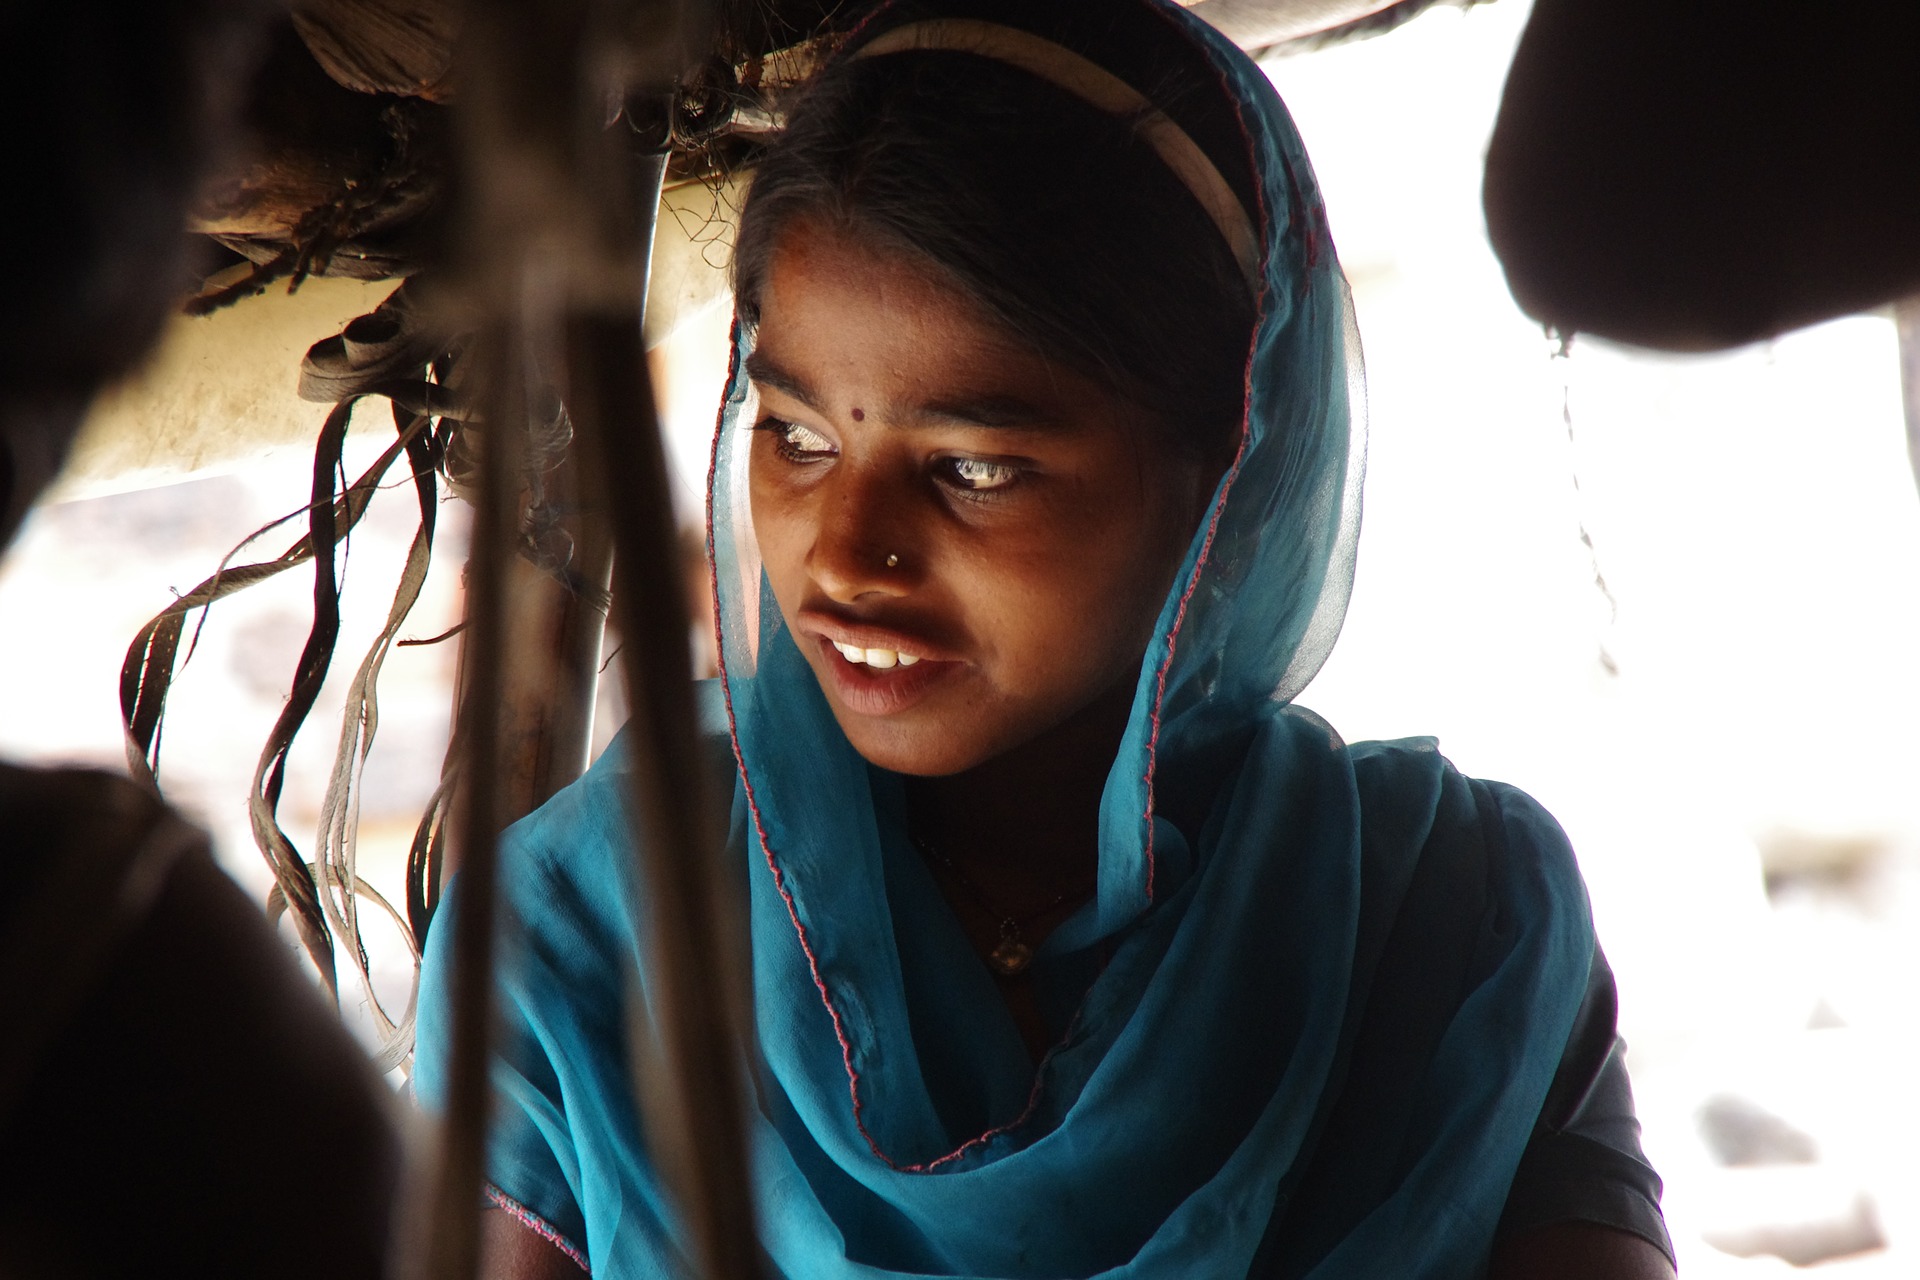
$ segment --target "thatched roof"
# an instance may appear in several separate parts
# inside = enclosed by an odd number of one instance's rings
[[[244,261],[212,283],[197,307],[212,308],[283,277],[313,274],[374,278],[405,276],[424,266],[443,236],[444,184],[460,5],[453,0],[307,0],[283,23],[255,86],[247,115],[254,142],[249,159],[209,190],[194,224]],[[684,51],[688,68],[673,124],[674,176],[687,181],[751,148],[750,135],[764,126],[781,82],[807,63],[806,52],[860,19],[874,0],[734,0],[721,6],[706,49]],[[1441,0],[1193,0],[1191,9],[1252,50],[1304,48],[1383,31]]]

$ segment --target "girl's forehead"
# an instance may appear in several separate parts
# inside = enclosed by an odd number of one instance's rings
[[[923,253],[883,242],[855,227],[837,225],[822,219],[808,217],[795,220],[779,237],[769,259],[762,314],[770,302],[783,302],[790,310],[817,298],[830,298],[832,307],[926,313],[922,320],[934,320],[1013,344],[1015,337],[946,270]]]
[[[747,372],[762,389],[776,391],[816,410],[846,412],[857,403],[863,414],[880,410],[945,414],[996,427],[1049,416],[1060,399],[1104,395],[1105,389],[1036,352],[952,284],[938,269],[899,252],[876,252],[849,236],[803,226],[784,238],[771,263]]]

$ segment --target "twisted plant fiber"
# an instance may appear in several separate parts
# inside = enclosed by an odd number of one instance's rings
[[[265,905],[270,921],[290,912],[304,948],[337,1002],[336,946],[346,946],[385,1042],[377,1060],[383,1069],[405,1064],[411,1054],[419,955],[440,896],[451,799],[463,752],[458,735],[450,742],[442,773],[409,847],[403,912],[356,874],[359,779],[378,726],[377,681],[385,659],[429,569],[441,474],[462,494],[488,441],[457,387],[453,360],[445,353],[404,372],[389,366],[335,374],[339,394],[316,441],[311,502],[253,532],[224,557],[214,574],[181,595],[137,632],[123,663],[120,692],[129,767],[135,778],[157,791],[165,711],[173,680],[191,654],[212,603],[312,561],[314,621],[292,678],[288,701],[263,745],[248,802],[255,842],[276,878]],[[340,627],[340,591],[333,550],[356,526],[402,451],[407,453],[419,507],[419,525],[385,626],[364,657],[350,690],[313,860],[303,856],[277,820],[288,752],[309,717],[328,672]],[[572,441],[572,425],[563,407],[550,397],[531,409],[519,483],[528,500],[518,540],[520,554],[602,610],[607,593],[580,582],[556,511],[544,499],[543,476],[561,461]],[[357,906],[363,899],[393,920],[413,956],[415,974],[403,1014],[391,1016],[374,989]],[[356,403],[370,394],[391,401],[397,437],[377,461],[349,485],[337,485],[346,428]],[[305,517],[308,532],[272,559],[232,566],[241,551],[280,526]],[[201,612],[184,657],[180,647],[193,611]]]
[[[168,694],[177,672],[179,647],[189,613],[208,609],[216,601],[310,561],[314,563],[315,623],[300,659],[288,703],[277,720],[257,769],[250,806],[256,838],[277,880],[273,899],[292,909],[300,939],[330,992],[336,992],[331,939],[311,871],[279,826],[275,814],[284,777],[285,755],[323,684],[338,629],[339,586],[335,574],[333,548],[360,521],[391,464],[425,433],[431,420],[418,416],[359,478],[337,494],[334,485],[347,423],[358,395],[342,400],[329,414],[316,447],[313,496],[310,504],[255,531],[233,549],[214,574],[181,596],[142,627],[128,648],[121,672],[120,693],[129,768],[135,779],[158,791],[162,730]],[[309,532],[271,560],[229,568],[228,562],[254,540],[305,514]]]

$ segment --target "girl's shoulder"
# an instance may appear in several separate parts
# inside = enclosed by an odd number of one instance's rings
[[[1528,793],[1510,784],[1470,777],[1452,766],[1431,737],[1347,745],[1358,805],[1363,894],[1377,922],[1387,920],[1408,936],[1452,939],[1440,950],[1455,950],[1462,963],[1506,944],[1495,939],[1512,927],[1533,935],[1540,945],[1578,955],[1581,972],[1593,945],[1589,900],[1572,843],[1552,814]]]
[[[1392,836],[1416,846],[1465,841],[1480,845],[1495,857],[1524,851],[1534,858],[1564,858],[1571,869],[1573,855],[1567,836],[1548,810],[1529,793],[1508,783],[1471,777],[1459,771],[1441,752],[1434,737],[1411,737],[1402,739],[1358,742],[1343,748],[1352,768],[1365,833],[1378,837]]]

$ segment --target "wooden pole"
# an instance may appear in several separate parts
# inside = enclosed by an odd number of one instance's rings
[[[512,530],[511,458],[506,447],[518,434],[498,429],[482,454],[467,589],[467,629],[463,651],[464,696],[458,717],[463,733],[462,779],[455,802],[457,846],[461,849],[461,925],[454,939],[449,1064],[439,1146],[429,1193],[424,1275],[432,1280],[470,1280],[479,1262],[479,1219],[490,1092],[488,1070],[492,1035],[497,843],[502,821],[500,694],[505,657],[506,563]],[[490,384],[489,421],[497,426],[511,420],[502,411],[523,402],[502,327],[494,326],[474,348]]]
[[[742,903],[729,901],[718,822],[697,734],[687,608],[665,459],[638,314],[582,313],[571,318],[568,329],[569,397],[591,472],[601,477],[617,546],[613,600],[622,641],[621,665],[632,710],[628,741],[637,863],[633,880],[648,939],[649,1009],[629,1014],[629,1059],[650,1145],[675,1191],[701,1276],[731,1279],[760,1273],[747,1162],[742,1071],[746,997]]]
[[[466,205],[459,286],[475,331],[506,338],[485,344],[486,371],[498,375],[482,440],[483,503],[475,529],[475,564],[485,568],[470,581],[462,890],[453,987],[453,1051],[427,1261],[431,1280],[469,1280],[478,1261],[478,1216],[484,1166],[495,887],[495,844],[509,782],[498,698],[505,682],[506,559],[515,528],[509,468],[521,447],[527,352],[559,351],[584,474],[598,480],[609,529],[631,719],[635,911],[646,923],[649,1009],[628,1016],[629,1049],[652,1155],[671,1189],[692,1250],[691,1274],[716,1280],[744,1280],[760,1272],[745,1143],[745,972],[741,904],[726,905],[721,844],[696,733],[686,607],[667,474],[641,331],[648,252],[664,163],[672,84],[691,58],[676,0],[605,5],[577,0],[534,6],[514,0],[472,0],[460,59],[458,188]],[[609,129],[609,100],[645,114]],[[650,155],[634,156],[637,133],[656,124]]]

